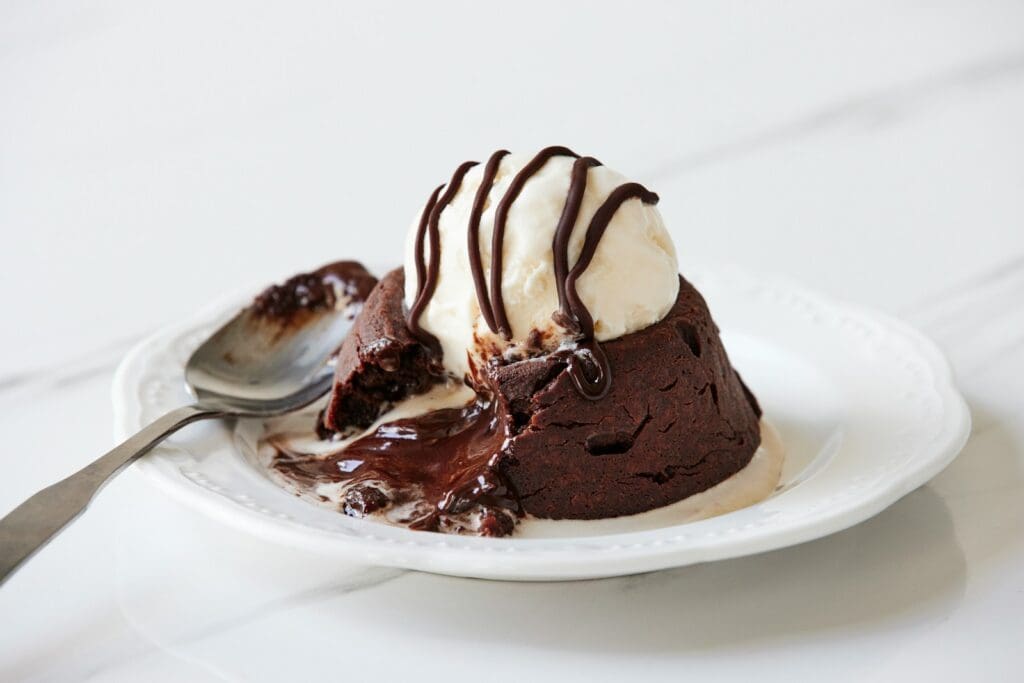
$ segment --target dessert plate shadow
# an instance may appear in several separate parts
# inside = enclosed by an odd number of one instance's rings
[[[133,466],[166,491],[210,516],[266,540],[313,551],[348,563],[359,562],[460,576],[514,580],[572,580],[630,574],[752,554],[796,544],[834,533],[873,516],[934,476],[955,458],[970,434],[970,415],[955,387],[946,361],[932,342],[903,323],[873,311],[835,302],[781,280],[758,277],[733,268],[690,273],[692,281],[705,296],[734,365],[759,399],[766,416],[780,434],[787,455],[779,487],[767,500],[735,512],[695,522],[607,534],[570,535],[551,538],[485,538],[454,536],[391,527],[375,521],[354,519],[296,498],[270,481],[246,454],[231,423],[196,424],[163,444]],[[127,355],[116,373],[113,392],[116,436],[123,439],[160,414],[187,402],[182,369],[192,350],[227,317],[248,301],[247,294],[230,298],[141,342]]]

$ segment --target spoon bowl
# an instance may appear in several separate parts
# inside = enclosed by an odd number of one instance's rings
[[[200,405],[237,415],[268,416],[289,412],[307,405],[321,396],[330,388],[333,371],[327,362],[351,327],[353,314],[347,307],[299,311],[299,315],[284,319],[262,315],[251,307],[243,310],[201,344],[188,360],[185,371],[186,386]]]

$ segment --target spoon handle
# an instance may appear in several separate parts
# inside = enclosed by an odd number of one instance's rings
[[[151,449],[168,436],[187,424],[205,418],[221,416],[223,413],[193,405],[176,409],[162,416],[116,447],[79,471],[33,495],[0,520],[0,585],[28,559],[82,512],[102,486],[123,468]]]

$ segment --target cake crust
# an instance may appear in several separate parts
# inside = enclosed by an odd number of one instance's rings
[[[703,298],[691,284],[682,279],[676,304],[663,320],[641,331],[603,344],[612,373],[610,392],[600,401],[589,400],[576,391],[566,371],[567,360],[557,354],[490,368],[490,380],[510,420],[513,435],[499,466],[526,512],[545,518],[593,519],[633,514],[670,504],[711,487],[746,467],[760,443],[760,408],[731,365]]]

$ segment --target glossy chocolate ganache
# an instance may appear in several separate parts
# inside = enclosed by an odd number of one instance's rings
[[[337,355],[334,388],[318,422],[319,442],[285,429],[267,438],[274,478],[295,492],[356,517],[370,516],[422,530],[501,536],[511,533],[524,515],[554,519],[596,519],[635,514],[674,503],[728,479],[748,465],[760,442],[760,407],[731,366],[702,296],[680,276],[678,294],[668,313],[643,329],[597,343],[594,318],[578,288],[618,210],[629,201],[655,204],[659,197],[635,182],[615,186],[593,211],[573,261],[570,243],[588,185],[588,174],[601,163],[559,146],[543,150],[519,168],[499,198],[490,195],[507,151],[495,152],[486,162],[469,211],[464,242],[480,317],[491,333],[504,340],[524,339],[510,352],[481,353],[465,377],[453,377],[446,367],[440,342],[420,321],[435,293],[441,273],[441,215],[457,195],[474,162],[459,165],[448,184],[435,189],[416,223],[412,244],[415,281],[408,307],[404,271],[390,271],[373,287]],[[504,243],[514,203],[531,180],[554,157],[572,157],[568,188],[549,248],[558,304],[550,315],[561,335],[553,346],[549,330],[513,330],[502,292]],[[480,216],[493,210],[489,268],[480,254]]]

